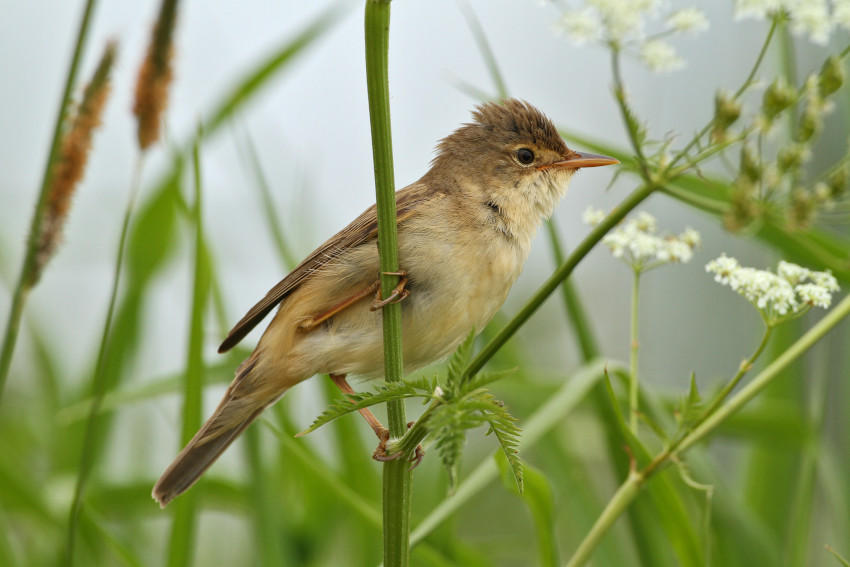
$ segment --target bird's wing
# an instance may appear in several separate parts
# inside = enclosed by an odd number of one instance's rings
[[[377,237],[377,220],[376,209],[374,204],[350,224],[309,255],[290,273],[267,293],[265,297],[250,309],[247,313],[231,330],[218,349],[219,354],[229,350],[237,344],[278,304],[301,285],[315,271],[325,265],[334,261],[345,251]],[[417,206],[428,199],[433,192],[420,184],[413,184],[397,192],[396,197],[397,224],[401,224],[416,213]]]

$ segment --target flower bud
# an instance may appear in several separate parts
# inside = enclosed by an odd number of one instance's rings
[[[819,91],[821,96],[825,97],[837,91],[843,84],[845,77],[845,72],[844,67],[840,58],[836,56],[830,56],[824,63],[819,76]]]
[[[762,167],[757,158],[755,151],[751,145],[744,145],[741,150],[740,169],[740,175],[744,177],[748,182],[754,183],[758,182],[762,177]]]
[[[724,140],[727,128],[735,123],[740,116],[742,109],[740,103],[721,90],[717,92],[715,99],[715,107],[714,128],[712,132],[712,138],[716,141]]]
[[[820,132],[823,126],[822,113],[812,105],[808,105],[802,115],[797,132],[797,139],[801,142],[807,142],[816,134]]]
[[[730,206],[725,212],[723,221],[726,229],[730,231],[736,232],[747,227],[755,220],[758,215],[758,206],[754,198],[754,186],[745,181],[742,183],[736,183],[732,191]]]
[[[780,113],[786,109],[794,103],[797,97],[796,91],[786,83],[783,78],[779,78],[772,83],[766,90],[763,97],[762,106],[765,116],[771,121]]]
[[[790,144],[779,151],[777,162],[780,172],[784,173],[790,170],[795,170],[800,168],[804,162],[808,160],[810,153],[807,147],[801,144]]]
[[[846,191],[848,183],[848,165],[845,163],[829,176],[827,180],[827,185],[829,189],[830,196],[834,199],[839,198]]]
[[[801,229],[807,228],[812,221],[816,208],[816,203],[811,194],[802,187],[798,187],[793,190],[791,194],[791,201],[788,213],[789,224],[793,227]]]

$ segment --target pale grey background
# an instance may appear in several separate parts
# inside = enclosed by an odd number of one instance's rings
[[[374,201],[365,84],[361,3],[258,1],[246,2],[186,1],[178,19],[176,73],[168,114],[168,137],[181,145],[224,92],[254,63],[331,5],[348,11],[331,33],[298,59],[294,68],[263,93],[232,128],[225,128],[202,150],[206,222],[218,260],[233,322],[285,274],[270,243],[252,179],[239,162],[233,132],[250,131],[271,181],[287,233],[299,255],[306,254]],[[129,113],[134,82],[158,2],[101,2],[80,75],[89,76],[107,38],[120,40],[120,57],[103,129],[98,132],[88,173],[76,197],[64,246],[30,299],[26,316],[46,330],[66,361],[69,380],[83,376],[97,345],[105,311],[117,236],[136,153],[134,124]],[[703,379],[728,375],[757,338],[758,317],[744,302],[710,281],[703,264],[725,251],[763,268],[773,261],[754,243],[732,238],[716,228],[717,223],[659,196],[643,207],[658,216],[660,226],[678,232],[688,224],[702,231],[706,244],[692,264],[659,270],[645,277],[642,301],[642,369],[644,377],[681,390],[692,369]],[[83,2],[46,1],[5,3],[0,21],[0,163],[3,169],[0,214],[0,264],[6,282],[15,277]],[[416,179],[427,169],[435,142],[468,118],[475,101],[454,86],[452,76],[488,92],[495,91],[460,9],[454,0],[393,2],[390,61],[396,181],[399,188]],[[625,147],[625,134],[612,95],[608,53],[597,46],[578,47],[552,30],[559,10],[527,0],[481,0],[469,2],[486,32],[512,94],[538,105],[563,128]],[[732,22],[732,2],[690,2],[707,11],[712,28],[698,37],[683,36],[673,42],[688,62],[687,70],[659,76],[630,61],[624,66],[631,100],[656,139],[677,132],[683,140],[710,119],[716,87],[736,88],[748,70],[765,32],[762,22]],[[148,330],[138,368],[129,381],[181,370],[186,342],[190,287],[189,234],[184,249],[147,307]],[[613,359],[627,359],[630,271],[599,249],[577,269],[575,278],[607,354]],[[606,193],[614,168],[582,171],[555,217],[569,246],[587,234],[579,215],[589,204],[609,209],[635,187],[633,178],[624,177]],[[552,298],[520,336],[543,371],[563,373],[577,365],[576,353],[560,316],[560,298]],[[553,268],[545,237],[540,237],[526,271],[508,299],[505,311],[513,314]],[[147,161],[143,177],[149,187],[162,169],[164,153],[156,148]],[[210,359],[221,337],[211,331],[207,346]],[[9,302],[3,289],[0,316],[5,320]],[[24,387],[17,372],[10,387]]]

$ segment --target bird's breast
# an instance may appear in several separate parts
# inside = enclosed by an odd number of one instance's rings
[[[444,228],[430,233],[439,235],[422,247],[415,234],[399,233],[400,265],[410,273],[410,295],[403,306],[403,337],[406,363],[416,367],[427,364],[448,354],[473,330],[480,332],[502,306],[510,289],[522,270],[528,252],[504,234],[490,227],[473,228],[466,225],[466,230]]]

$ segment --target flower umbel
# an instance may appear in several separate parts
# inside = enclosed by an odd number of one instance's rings
[[[850,15],[850,8],[845,1],[833,1],[831,10],[827,0],[735,0],[735,14],[737,19],[766,19],[780,16],[785,17],[790,21],[790,29],[795,35],[808,37],[810,41],[822,45],[826,44],[832,31],[835,26],[847,28]]]
[[[699,233],[689,227],[678,236],[671,234],[658,234],[656,219],[646,212],[640,212],[637,217],[628,220],[605,236],[602,241],[610,250],[613,256],[622,259],[634,269],[641,272],[669,263],[686,263],[692,259],[694,250],[700,246],[701,240]],[[590,208],[581,216],[584,222],[591,225],[597,224],[605,217],[603,212]]]
[[[584,8],[566,11],[555,27],[567,35],[578,45],[597,41],[618,49],[625,48],[634,54],[652,70],[658,72],[667,72],[683,68],[685,63],[673,46],[665,40],[672,35],[685,33],[695,35],[708,29],[709,23],[703,12],[695,8],[687,8],[661,14],[662,0],[586,0]],[[650,25],[655,28],[652,33],[648,32]]]
[[[714,280],[729,287],[744,297],[757,308],[767,324],[771,326],[803,314],[813,306],[828,308],[831,303],[833,293],[838,291],[839,287],[835,278],[829,271],[816,272],[789,262],[780,261],[775,274],[770,271],[741,266],[735,258],[724,255],[706,264],[706,271],[715,274]]]

